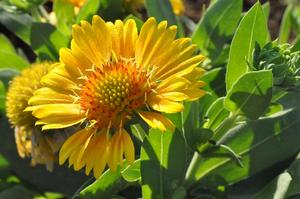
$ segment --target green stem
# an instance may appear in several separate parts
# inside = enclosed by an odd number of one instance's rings
[[[201,155],[197,152],[195,152],[193,157],[188,167],[185,179],[185,186],[186,188],[189,187],[198,180],[197,177],[197,173],[199,169],[198,169],[201,163]],[[235,124],[237,118],[239,114],[238,112],[233,112],[228,118],[224,120],[216,130],[214,135],[212,138],[212,140],[218,140],[226,134]],[[207,147],[208,149],[209,144],[207,144],[204,150],[201,151],[204,151]]]
[[[42,5],[41,4],[38,8],[39,11],[42,17],[48,22],[50,21],[49,14],[48,13]]]
[[[231,114],[231,116],[224,120],[218,127],[215,131],[214,136],[213,135],[212,140],[216,140],[216,141],[218,140],[225,135],[228,131],[229,130],[233,127],[239,114],[238,112],[235,112]]]

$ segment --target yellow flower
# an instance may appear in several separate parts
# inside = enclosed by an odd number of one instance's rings
[[[203,73],[203,69],[197,67],[204,57],[200,55],[194,55],[196,47],[189,38],[176,39],[176,26],[167,27],[166,21],[157,24],[154,18],[147,19],[139,34],[134,20],[129,20],[125,23],[119,20],[114,23],[109,22],[105,23],[99,16],[94,16],[91,24],[85,21],[73,26],[73,39],[71,43],[71,49],[61,49],[60,54],[60,64],[41,80],[47,86],[39,89],[29,101],[30,106],[26,109],[32,112],[34,116],[38,118],[37,125],[43,125],[43,129],[63,128],[77,124],[81,124],[84,128],[76,133],[67,140],[60,151],[60,165],[69,159],[69,165],[73,165],[76,171],[86,166],[87,176],[93,168],[95,177],[99,177],[107,163],[112,170],[116,169],[118,164],[122,164],[123,154],[130,164],[134,161],[134,146],[129,134],[124,130],[124,125],[134,117],[139,117],[154,128],[158,128],[163,131],[175,129],[173,123],[160,113],[175,113],[183,110],[183,100],[195,100],[204,95],[204,91],[200,89],[204,84],[199,78]]]
[[[177,15],[183,15],[185,10],[185,9],[184,5],[183,0],[170,0],[170,2],[172,6],[173,12]]]
[[[62,142],[57,142],[55,138],[55,142],[52,142],[52,139],[47,135],[43,135],[39,127],[35,127],[36,118],[32,116],[31,112],[24,112],[24,110],[28,105],[28,100],[32,97],[34,92],[38,89],[42,87],[40,80],[46,74],[51,70],[51,65],[45,61],[45,63],[35,64],[31,67],[22,71],[21,75],[14,78],[10,83],[9,89],[7,93],[6,104],[6,113],[9,120],[15,130],[15,140],[17,147],[18,154],[22,158],[31,157],[32,165],[38,164],[45,164],[48,170],[52,170],[55,158],[55,154],[59,148],[58,144],[62,145]]]
[[[46,62],[38,64],[34,64],[29,68],[23,70],[20,75],[16,77],[10,82],[9,89],[7,93],[6,102],[6,113],[8,118],[10,122],[14,127],[19,126],[23,126],[30,127],[34,126],[36,120],[30,112],[24,112],[24,110],[28,105],[28,100],[32,97],[34,92],[38,89],[42,87],[40,80],[51,68],[51,64]]]
[[[63,143],[71,134],[64,132],[60,132],[42,133],[39,127],[26,128],[24,126],[20,127],[15,127],[15,140],[17,148],[18,153],[21,158],[31,157],[31,165],[34,166],[38,164],[45,164],[48,171],[53,171],[54,165],[57,159],[57,153],[61,147]]]

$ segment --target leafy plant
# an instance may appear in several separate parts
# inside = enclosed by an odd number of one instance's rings
[[[31,1],[6,0],[0,3],[0,25],[5,29],[4,34],[0,34],[0,106],[1,119],[0,160],[0,198],[83,198],[146,198],[175,199],[188,198],[192,199],[203,198],[295,198],[299,196],[299,182],[300,122],[299,81],[300,69],[299,4],[289,2],[283,17],[278,38],[272,41],[267,24],[271,11],[269,4],[262,5],[258,0],[247,12],[241,12],[244,5],[243,0],[217,0],[212,2],[207,9],[203,11],[201,19],[195,24],[185,16],[176,16],[172,10],[172,3],[167,0],[146,0],[143,8],[126,10],[123,0],[88,0],[79,8],[64,0],[56,0],[52,3],[41,1]],[[42,167],[30,168],[27,160],[21,160],[17,157],[12,130],[5,115],[5,98],[10,80],[33,62],[42,61],[56,62],[60,60],[60,49],[72,45],[72,24],[79,24],[81,20],[90,20],[94,14],[102,16],[106,20],[135,20],[139,32],[147,16],[153,17],[160,21],[167,20],[169,25],[177,25],[178,29],[177,39],[191,34],[191,41],[202,55],[206,55],[206,61],[200,66],[207,70],[201,79],[205,84],[206,95],[193,102],[184,102],[184,109],[181,113],[163,114],[176,125],[174,132],[168,131],[164,132],[150,128],[143,122],[137,119],[125,127],[132,136],[135,147],[135,161],[132,165],[125,161],[114,171],[108,168],[98,179],[71,171],[63,166],[55,169],[54,173],[46,173]],[[188,26],[192,24],[196,28],[191,32]],[[52,13],[56,15],[55,22],[51,18]],[[99,37],[99,41],[106,40]]]

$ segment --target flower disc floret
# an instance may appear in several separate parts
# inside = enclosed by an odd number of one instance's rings
[[[95,121],[95,125],[99,128],[105,128],[109,126],[116,128],[120,126],[120,124],[124,123],[131,118],[133,111],[143,107],[146,101],[146,96],[150,89],[150,86],[147,82],[148,76],[147,72],[137,66],[137,64],[130,60],[122,60],[109,63],[100,68],[98,68],[88,75],[80,94],[80,102],[82,109],[86,112],[87,118],[91,121]]]

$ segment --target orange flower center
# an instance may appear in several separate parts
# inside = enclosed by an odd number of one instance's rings
[[[141,108],[145,105],[146,97],[150,89],[149,85],[147,82],[148,76],[147,72],[139,68],[136,63],[130,60],[122,61],[118,61],[109,63],[97,69],[89,74],[80,94],[80,101],[82,109],[86,112],[88,119],[95,122],[95,125],[99,128],[106,128],[111,127],[118,128],[121,124],[126,122],[131,117],[133,110]]]

